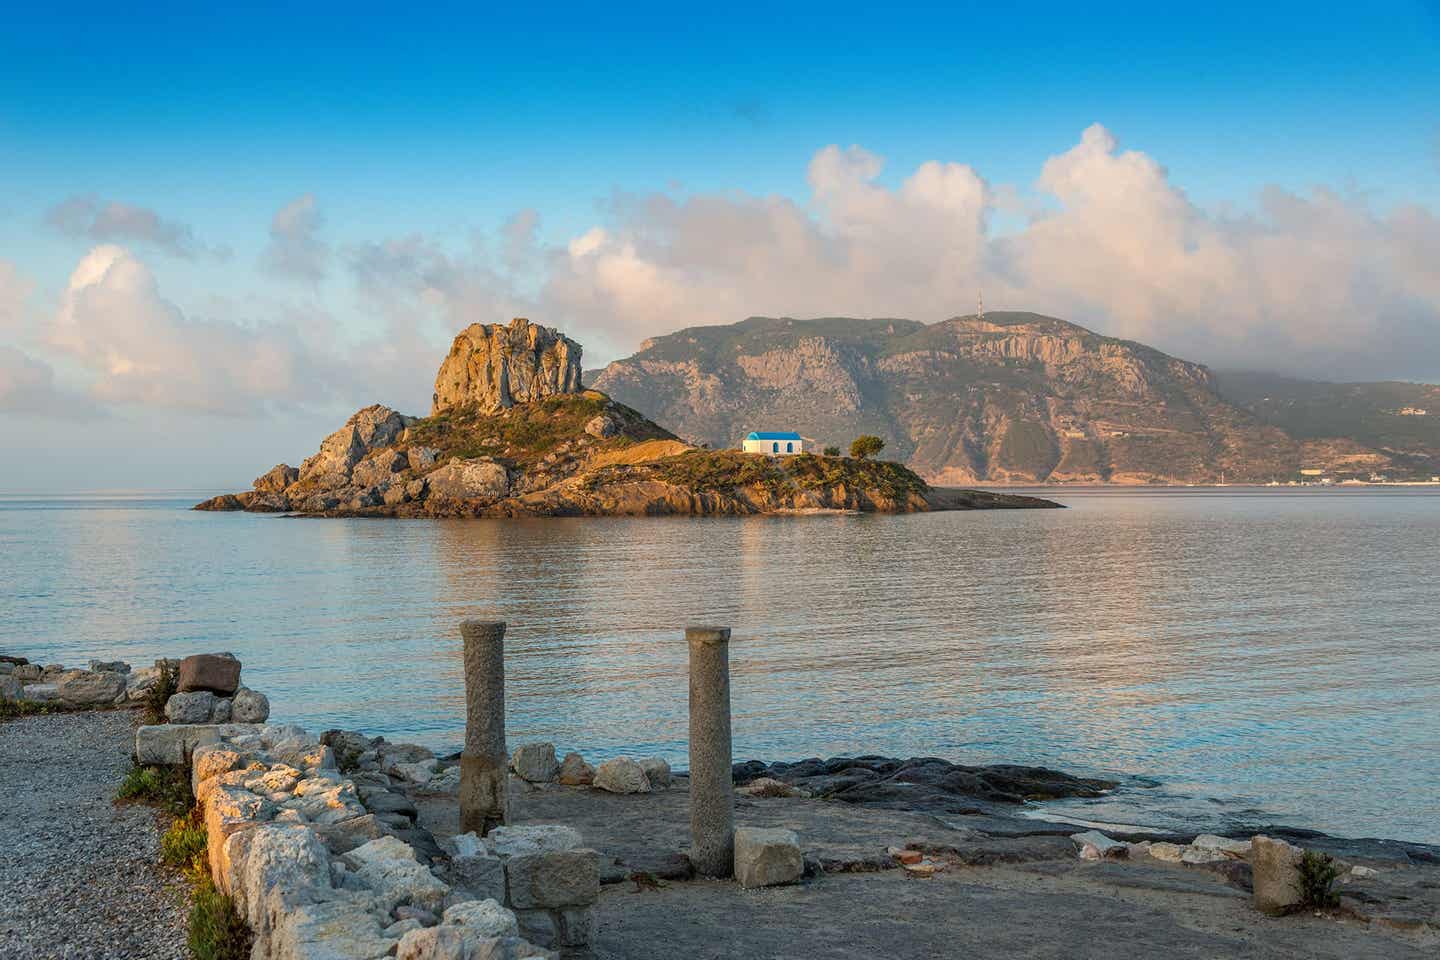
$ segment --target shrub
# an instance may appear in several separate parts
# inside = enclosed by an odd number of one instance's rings
[[[841,455],[840,447],[836,446],[826,446],[823,451],[823,455],[827,457],[837,457]]]
[[[145,703],[145,722],[150,725],[162,724],[166,722],[165,707],[169,699],[178,689],[178,672],[175,664],[168,660],[158,661],[160,673],[157,681],[146,696]]]
[[[197,820],[196,810],[188,816],[174,818],[168,830],[161,838],[161,861],[171,867],[187,871],[196,878],[206,871],[207,833],[203,824]]]
[[[162,807],[177,817],[186,815],[194,804],[188,777],[182,768],[147,766],[132,766],[125,776],[116,794],[116,800],[145,803]]]
[[[21,701],[0,697],[0,721],[35,715],[46,715],[54,713],[71,712],[78,709],[62,703],[33,701]]]
[[[207,875],[195,883],[189,919],[188,945],[195,960],[249,960],[251,933],[235,908],[233,900],[219,891]]]
[[[872,435],[862,435],[853,441],[850,448],[850,453],[852,457],[863,460],[879,453],[885,446],[884,442],[880,437]]]
[[[1338,905],[1339,899],[1331,887],[1339,871],[1330,855],[1307,849],[1302,857],[1299,869],[1300,874],[1299,889],[1302,907],[1317,909],[1329,909]]]

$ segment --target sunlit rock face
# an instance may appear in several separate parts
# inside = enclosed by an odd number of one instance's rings
[[[531,323],[525,318],[516,318],[508,324],[473,324],[458,334],[436,377],[431,416],[455,408],[474,404],[482,414],[561,393],[578,393],[582,388],[581,345],[553,329]]]

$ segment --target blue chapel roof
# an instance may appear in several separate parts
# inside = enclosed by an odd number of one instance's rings
[[[802,440],[801,436],[795,432],[765,432],[751,431],[746,438],[748,440]]]

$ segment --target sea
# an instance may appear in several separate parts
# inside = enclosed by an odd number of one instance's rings
[[[735,759],[787,760],[844,755],[935,756],[962,763],[1017,762],[1114,777],[1121,785],[1105,798],[1034,804],[1034,814],[1155,829],[1233,830],[1280,823],[1343,835],[1440,842],[1440,490],[1420,488],[1044,489],[1068,509],[794,517],[483,520],[329,520],[189,511],[204,494],[0,497],[0,651],[70,665],[117,657],[143,667],[158,657],[228,650],[243,660],[243,683],[269,695],[273,718],[320,730],[338,726],[454,752],[464,736],[460,622],[469,616],[505,620],[508,741],[548,740],[590,758],[658,755],[686,767],[687,624],[730,626]]]

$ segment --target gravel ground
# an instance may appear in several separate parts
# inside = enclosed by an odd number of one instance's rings
[[[102,711],[30,717],[0,723],[0,959],[13,960],[140,958],[185,958],[185,883],[158,868],[159,830],[154,810],[145,806],[114,806],[112,798],[130,763],[134,716],[130,711]]]

